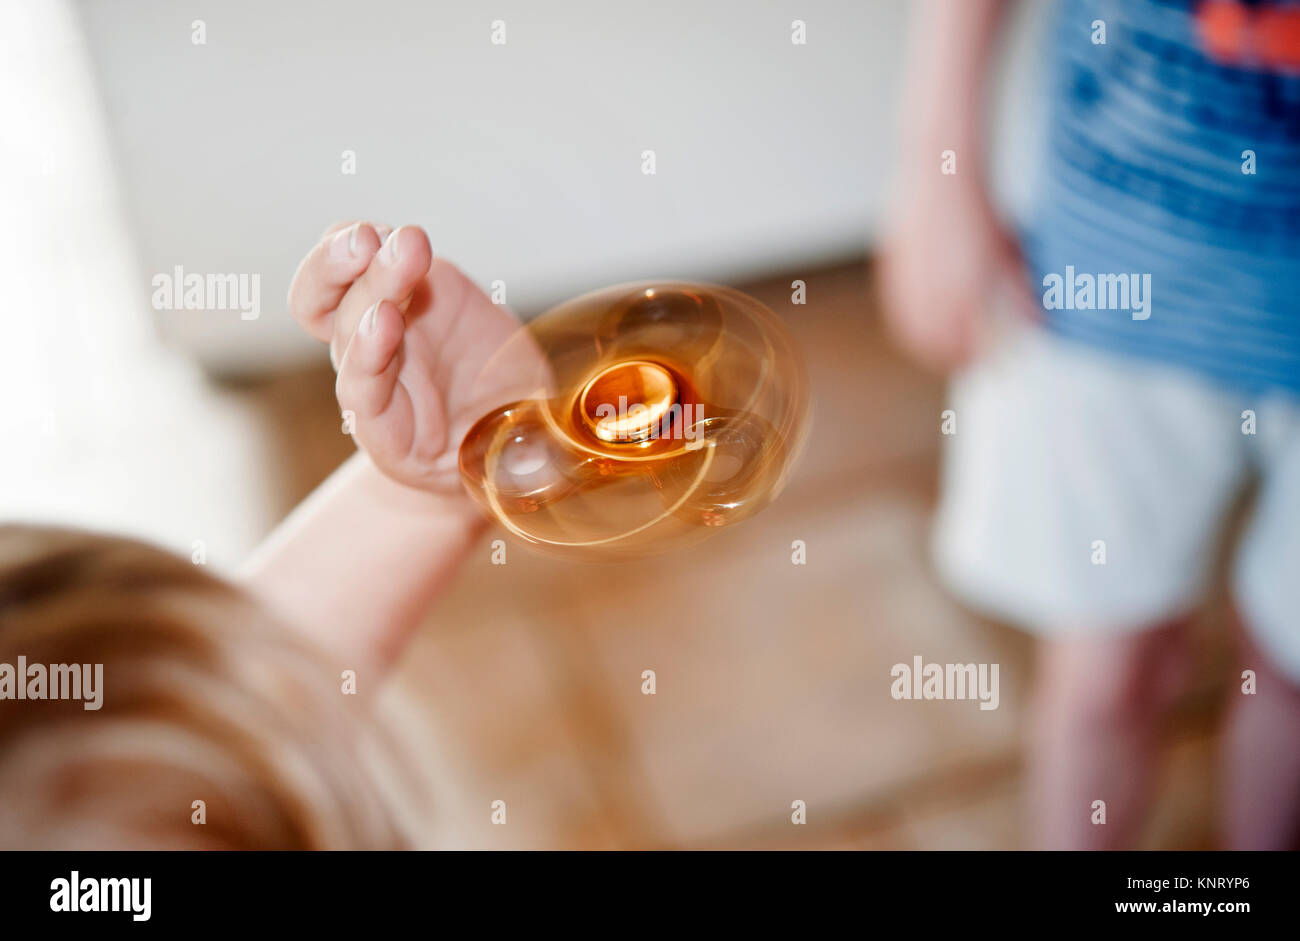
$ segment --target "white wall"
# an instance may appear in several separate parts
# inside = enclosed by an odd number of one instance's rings
[[[160,315],[166,335],[218,370],[258,369],[312,351],[285,320],[282,301],[295,263],[324,225],[357,216],[425,225],[438,252],[460,263],[481,284],[504,279],[511,305],[525,313],[608,282],[664,276],[726,280],[862,252],[885,201],[892,160],[906,0],[657,0],[648,4],[602,0],[441,0],[281,0],[81,0],[79,5],[114,145],[140,264],[141,304],[147,304],[149,278],[159,271],[260,274],[263,315],[251,324],[232,312],[177,312]],[[794,18],[807,22],[807,46],[789,40]],[[658,175],[641,174],[641,152],[656,151]],[[357,153],[356,176],[339,172],[344,150]],[[489,42],[494,19],[506,21],[506,45]],[[191,43],[191,22],[206,25],[206,45]]]
[[[218,567],[237,563],[271,524],[279,495],[271,492],[266,469],[273,455],[255,418],[212,390],[194,365],[161,349],[141,301],[144,296],[109,158],[109,150],[76,17],[69,0],[0,0],[0,126],[10,132],[0,150],[0,179],[6,182],[0,205],[0,307],[5,336],[0,345],[0,520],[53,523],[120,532],[152,539],[189,558],[199,542],[207,561]]]

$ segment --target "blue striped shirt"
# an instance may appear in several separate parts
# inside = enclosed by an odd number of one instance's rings
[[[1300,75],[1229,66],[1209,59],[1197,34],[1193,0],[1060,0],[1052,28],[1047,153],[1040,193],[1024,234],[1024,249],[1035,289],[1045,300],[1047,326],[1059,334],[1116,352],[1177,364],[1234,388],[1255,391],[1280,388],[1300,394]],[[1074,278],[1063,290],[1072,291],[1083,275],[1150,275],[1149,316],[1138,320],[1129,310],[1106,309],[1107,291],[1094,301],[1080,294],[1083,304],[1055,305],[1043,283],[1054,274],[1064,280],[1068,267]],[[1105,44],[1093,43],[1095,20],[1105,21]],[[1243,172],[1253,154],[1255,173]]]

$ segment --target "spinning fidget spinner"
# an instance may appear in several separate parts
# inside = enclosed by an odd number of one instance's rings
[[[786,329],[766,307],[741,293],[722,287],[684,283],[644,283],[610,287],[567,302],[530,321],[495,354],[478,379],[485,388],[512,387],[515,401],[486,413],[469,430],[458,453],[462,479],[476,500],[518,538],[549,553],[594,558],[643,555],[683,545],[753,515],[778,495],[803,444],[808,416],[806,378],[799,355]]]

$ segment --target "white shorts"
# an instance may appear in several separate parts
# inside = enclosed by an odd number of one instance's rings
[[[1253,471],[1262,478],[1259,497],[1233,566],[1234,600],[1262,649],[1282,671],[1300,680],[1300,400],[1278,394],[1254,397],[1215,386],[1188,371],[1113,355],[1024,325],[1001,338],[994,352],[953,380],[948,407],[955,411],[955,434],[945,435],[942,497],[936,520],[934,551],[941,577],[971,605],[1039,634],[1137,630],[1188,612],[1202,599],[1225,513]],[[1244,434],[1248,410],[1254,413],[1256,434]]]

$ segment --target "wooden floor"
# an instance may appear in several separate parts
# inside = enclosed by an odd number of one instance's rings
[[[902,362],[881,334],[864,262],[742,286],[784,317],[804,348],[811,378],[816,420],[805,459],[787,493],[763,514],[701,546],[632,566],[587,566],[536,557],[511,543],[506,566],[491,565],[487,536],[401,666],[394,698],[419,720],[405,730],[410,751],[430,767],[421,845],[514,848],[1016,848],[1026,844],[1020,777],[1024,697],[1033,663],[1029,641],[1009,628],[981,621],[946,598],[926,561],[927,525],[935,495],[943,385]],[[1217,686],[1208,678],[1189,696],[1169,732],[1167,773],[1140,847],[1211,846]],[[283,378],[241,393],[261,409],[285,460],[282,501],[288,508],[349,452],[332,403],[332,376],[324,371]],[[1001,664],[1001,707],[983,712],[972,702],[898,702],[890,698],[890,666],[917,656],[937,662],[988,662]],[[791,305],[789,283],[795,276],[807,282],[807,305]],[[492,801],[506,801],[507,825],[491,824]],[[791,565],[791,542],[807,544],[807,565]],[[791,825],[792,801],[805,801],[807,825]],[[641,693],[644,670],[655,670],[657,693]],[[610,579],[632,587],[615,597],[600,588]],[[1217,615],[1205,627],[1215,637]]]

